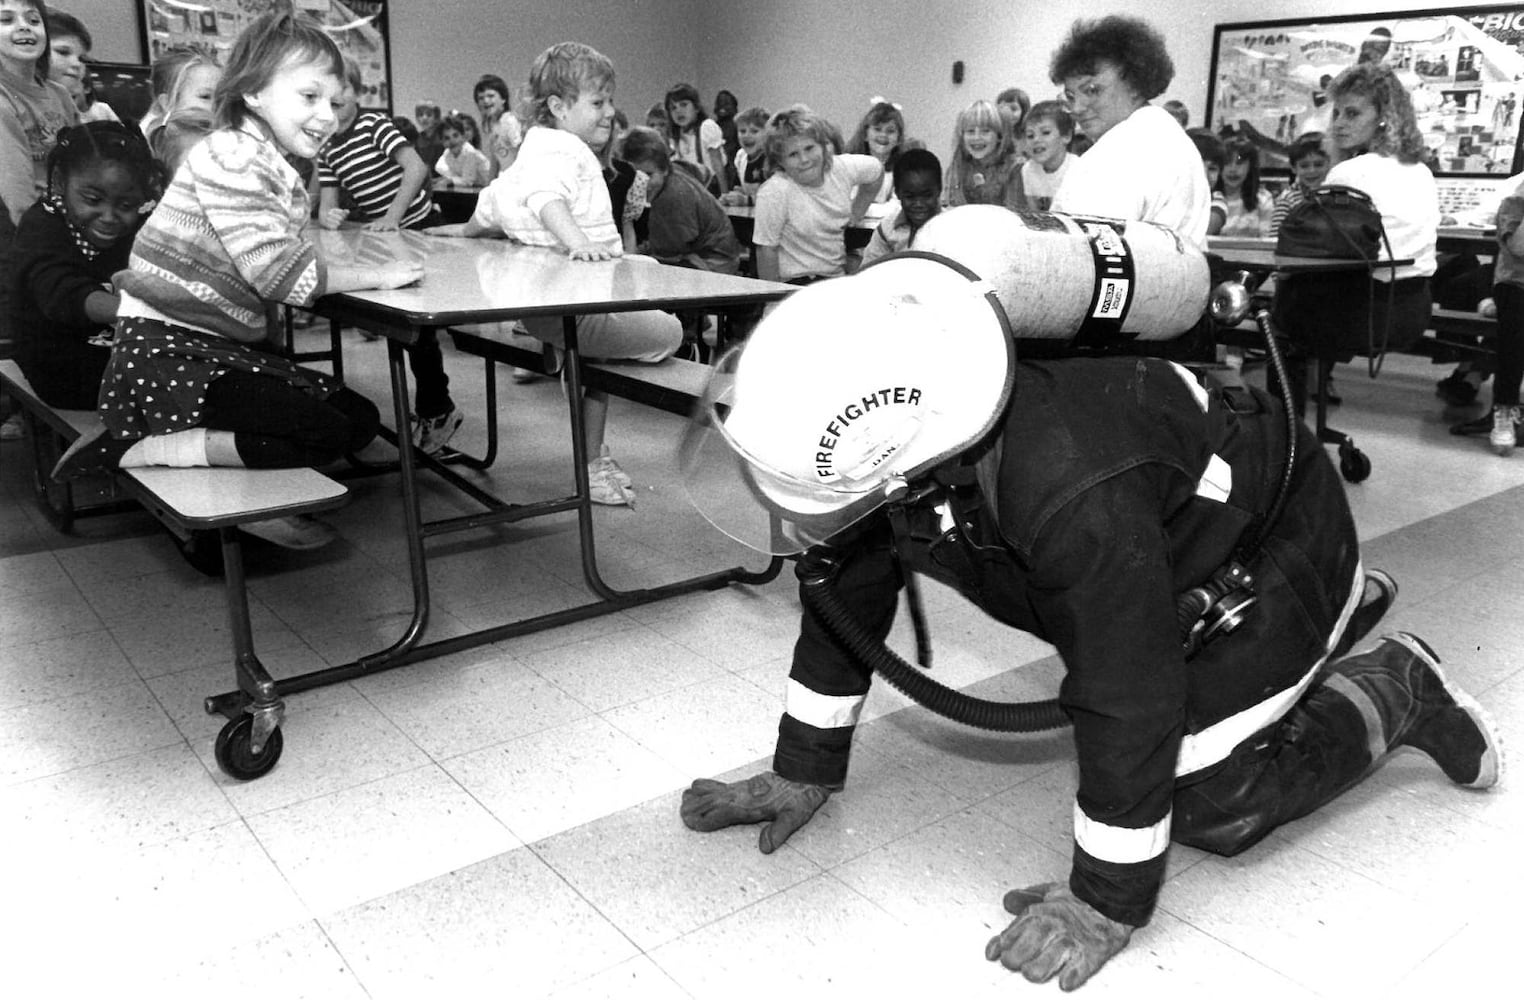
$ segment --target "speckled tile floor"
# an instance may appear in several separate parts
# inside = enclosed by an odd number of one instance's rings
[[[1012,996],[1037,990],[982,960],[984,939],[1004,925],[1003,890],[1067,872],[1073,755],[1067,736],[999,737],[963,731],[883,690],[872,695],[849,789],[779,853],[760,856],[752,829],[693,835],[677,819],[678,792],[694,777],[749,772],[769,760],[798,610],[788,574],[774,584],[685,597],[291,697],[283,761],[263,780],[239,785],[218,772],[210,748],[220,722],[201,713],[200,698],[232,686],[219,584],[191,571],[145,514],[82,522],[76,536],[57,535],[32,508],[24,446],[0,450],[0,837],[5,847],[5,993],[19,997],[77,997],[94,988],[160,997],[540,997]],[[1423,758],[1402,754],[1337,803],[1232,861],[1176,848],[1158,915],[1085,991],[1095,997],[1495,996],[1493,959],[1516,942],[1524,808],[1508,787],[1487,795],[1455,790]],[[1376,467],[1369,482],[1349,487],[1369,564],[1392,569],[1404,590],[1387,624],[1421,631],[1512,737],[1524,732],[1520,559],[1524,551],[1524,455],[1499,460],[1479,440],[1453,438],[1431,385],[1444,370],[1393,357],[1377,383],[1342,369],[1336,425],[1353,433]],[[395,482],[358,481],[353,504],[331,517],[344,539],[318,554],[252,559],[251,600],[260,652],[278,675],[314,669],[394,639],[407,606],[406,565],[394,536]],[[652,582],[731,563],[741,555],[696,522],[674,481],[675,419],[615,401],[608,440],[640,489],[638,510],[599,510],[600,558],[616,583]],[[435,635],[582,601],[573,521],[564,519],[434,543]],[[935,587],[927,595],[938,652],[961,685],[998,698],[1043,696],[1058,677],[1045,646],[997,627]],[[490,480],[511,497],[565,489],[571,477],[560,389],[545,381],[503,389],[504,454]],[[473,359],[449,355],[468,448],[481,442],[480,370]],[[351,380],[381,397],[383,347],[349,342]],[[451,511],[453,501],[428,487],[430,510]]]

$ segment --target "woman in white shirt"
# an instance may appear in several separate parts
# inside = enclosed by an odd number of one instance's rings
[[[1437,231],[1440,218],[1437,189],[1432,173],[1423,163],[1425,144],[1417,125],[1410,95],[1392,69],[1383,64],[1361,63],[1344,70],[1330,85],[1329,94],[1333,109],[1328,138],[1335,163],[1324,184],[1350,186],[1367,193],[1380,213],[1390,250],[1384,244],[1379,251],[1382,259],[1412,258],[1415,263],[1372,272],[1375,349],[1381,350],[1385,330],[1385,349],[1401,349],[1418,341],[1431,317],[1430,278],[1435,271]],[[1365,340],[1365,330],[1360,330],[1356,342]]]

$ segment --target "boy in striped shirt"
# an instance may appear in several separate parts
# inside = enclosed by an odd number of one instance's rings
[[[428,223],[433,209],[429,185],[430,169],[384,113],[357,110],[362,81],[358,64],[345,59],[345,88],[337,111],[338,130],[317,156],[320,188],[319,221],[324,228],[335,229],[349,218],[361,223],[364,229],[381,232],[421,228]],[[412,442],[428,455],[439,452],[459,428],[464,418],[451,399],[437,338],[430,332],[408,349],[415,385]],[[339,206],[341,191],[354,208],[347,210]]]

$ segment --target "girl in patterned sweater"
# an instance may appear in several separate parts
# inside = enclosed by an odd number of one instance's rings
[[[259,17],[238,37],[216,94],[217,129],[189,152],[161,202],[138,235],[128,268],[114,278],[121,297],[115,346],[102,383],[99,406],[106,433],[78,440],[53,471],[58,480],[102,468],[160,465],[179,466],[297,467],[322,465],[365,446],[380,421],[374,404],[331,379],[262,349],[267,300],[306,307],[324,293],[405,286],[422,278],[421,264],[406,261],[362,268],[323,263],[302,230],[310,214],[306,188],[282,154],[313,158],[335,129],[334,105],[342,88],[343,59],[334,42],[312,21],[286,10]],[[310,518],[282,518],[244,527],[246,531],[290,548],[313,548],[332,540],[333,530]]]

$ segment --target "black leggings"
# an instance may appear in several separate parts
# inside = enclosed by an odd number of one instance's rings
[[[1497,369],[1493,386],[1492,404],[1510,406],[1519,404],[1521,382],[1524,378],[1524,287],[1500,282],[1494,286],[1493,297],[1497,307],[1498,334],[1497,339]]]
[[[209,430],[232,431],[237,452],[248,468],[285,468],[321,466],[362,448],[374,438],[380,425],[379,413],[372,401],[345,387],[324,400],[280,378],[230,370],[209,384],[201,426]]]

